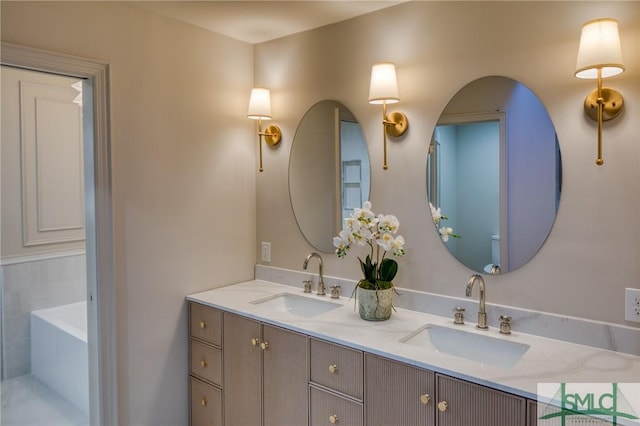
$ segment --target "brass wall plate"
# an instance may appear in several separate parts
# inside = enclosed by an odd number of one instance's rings
[[[619,115],[623,108],[624,104],[624,99],[620,92],[610,88],[602,88],[602,97],[604,100],[603,117],[603,121],[607,121],[612,119]],[[597,101],[598,95],[597,89],[595,89],[585,98],[584,105],[584,109],[587,115],[594,120],[597,121],[598,107]]]
[[[408,119],[404,113],[400,112],[392,112],[387,115],[385,122],[385,127],[387,135],[394,137],[398,137],[403,135],[406,131],[408,127]]]
[[[269,125],[265,130],[263,134],[264,135],[264,139],[267,144],[272,147],[278,145],[282,138],[282,134],[280,128],[275,125]]]

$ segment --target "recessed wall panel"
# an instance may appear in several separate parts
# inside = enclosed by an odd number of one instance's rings
[[[84,239],[84,212],[82,148],[82,109],[74,100],[79,92],[72,87],[20,81],[20,102],[22,178],[23,245],[28,246],[80,240]]]

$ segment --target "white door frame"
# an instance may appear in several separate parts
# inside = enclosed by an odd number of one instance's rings
[[[87,290],[90,405],[90,425],[118,425],[117,394],[115,298],[114,271],[110,127],[109,92],[109,65],[103,62],[1,42],[0,61],[2,65],[86,79],[83,87],[90,90],[83,91],[84,101],[92,107],[93,131],[84,132],[86,228]]]

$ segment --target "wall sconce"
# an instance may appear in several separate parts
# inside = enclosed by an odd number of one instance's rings
[[[615,19],[605,18],[587,22],[583,25],[580,39],[575,76],[579,78],[590,79],[597,79],[597,88],[585,97],[584,108],[588,116],[597,121],[597,136],[598,140],[596,164],[600,166],[604,163],[602,156],[602,122],[615,118],[622,110],[624,103],[622,95],[616,90],[602,87],[602,79],[622,73],[625,69],[622,60],[621,48],[618,30],[618,23]]]
[[[262,151],[262,136],[269,147],[273,147],[278,145],[281,140],[282,136],[280,128],[275,125],[270,125],[262,132],[262,120],[271,120],[271,108],[270,93],[268,89],[262,88],[254,88],[251,92],[247,117],[258,120],[259,150],[259,171],[263,172]]]
[[[387,135],[395,137],[402,136],[406,131],[408,127],[408,120],[405,114],[401,112],[396,112],[386,113],[386,105],[399,102],[399,98],[395,66],[393,63],[379,63],[372,66],[370,85],[369,103],[374,104],[382,104],[383,108],[383,118],[382,122],[383,126],[383,169],[388,170],[387,157]]]

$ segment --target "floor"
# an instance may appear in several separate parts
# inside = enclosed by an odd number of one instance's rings
[[[59,396],[31,374],[27,374],[13,379],[6,380],[1,383],[1,415],[0,424],[4,426],[84,426],[89,424],[88,416],[70,403]]]

